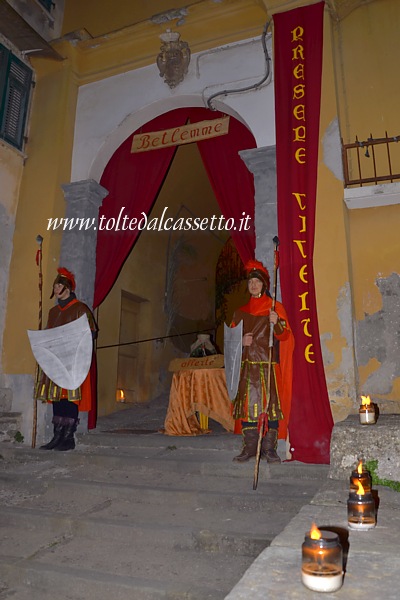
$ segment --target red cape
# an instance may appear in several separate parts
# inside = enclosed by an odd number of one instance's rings
[[[280,335],[275,335],[280,342],[280,363],[275,369],[282,410],[284,417],[279,423],[279,439],[287,439],[288,424],[290,415],[292,396],[293,362],[294,338],[285,309],[281,303],[276,301],[275,306],[275,310],[278,314],[286,323],[285,331]],[[262,297],[258,298],[251,297],[249,302],[240,308],[241,311],[258,316],[268,316],[272,307],[272,299],[264,294]]]

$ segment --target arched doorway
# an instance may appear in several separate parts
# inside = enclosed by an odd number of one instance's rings
[[[136,388],[130,387],[126,396],[138,401],[146,401],[169,383],[167,368],[170,359],[188,352],[197,331],[214,328],[215,270],[218,255],[230,232],[223,229],[216,231],[164,231],[154,228],[133,237],[132,233],[121,240],[123,233],[112,231],[98,237],[97,286],[105,270],[114,270],[111,290],[100,303],[99,314],[100,335],[98,356],[99,364],[99,414],[107,414],[116,409],[116,391],[122,387],[123,371],[128,372],[127,364],[136,365]],[[219,166],[214,155],[214,165],[206,164],[207,175],[200,156],[200,149],[194,144],[182,146],[172,151],[165,172],[147,206],[140,205],[139,213],[146,215],[149,221],[159,218],[168,208],[167,216],[176,220],[197,217],[208,218],[221,215],[221,209],[216,199],[221,186],[240,188],[229,195],[225,209],[228,217],[233,209],[242,216],[242,207],[234,206],[235,196],[249,199],[245,209],[254,215],[254,191],[252,177],[238,154],[238,150],[254,147],[254,138],[243,125],[234,120],[233,126],[236,130],[236,141],[228,141],[234,156],[236,163],[228,171],[223,161]],[[132,169],[120,169],[130,163],[130,139],[128,138],[119,148],[105,170],[100,183],[111,192],[104,202],[99,217],[116,218],[122,206],[132,205],[136,210],[125,187],[131,185]],[[133,340],[124,329],[124,323],[132,322],[134,312],[137,316],[136,332],[132,332]],[[215,118],[215,113],[199,108],[201,117]],[[148,178],[157,167],[147,158]],[[130,350],[128,341],[138,341],[135,352]],[[103,291],[97,294],[97,303],[104,293],[104,286]],[[147,192],[143,179],[139,186]],[[254,236],[249,245],[254,252]],[[138,175],[146,177],[143,168]],[[208,151],[203,148],[202,157]],[[140,194],[136,186],[134,192]]]

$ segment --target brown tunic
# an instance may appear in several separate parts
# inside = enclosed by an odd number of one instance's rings
[[[283,418],[276,380],[276,365],[279,361],[279,341],[274,337],[272,353],[272,364],[270,380],[270,386],[268,386],[269,344],[270,327],[269,316],[253,315],[237,309],[234,314],[233,321],[237,326],[243,320],[243,334],[253,333],[252,345],[243,347],[242,358],[242,363],[238,394],[234,402],[234,418],[252,422],[258,421],[259,415],[266,412],[269,420],[279,420]],[[268,387],[270,387],[270,397],[268,398]]]

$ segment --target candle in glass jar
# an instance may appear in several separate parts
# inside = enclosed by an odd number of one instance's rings
[[[360,459],[357,469],[352,471],[350,479],[350,492],[357,492],[359,488],[358,487],[358,482],[360,482],[363,488],[365,493],[371,492],[372,484],[370,473],[364,468],[361,460]]]
[[[376,423],[376,418],[375,405],[371,401],[369,396],[361,396],[362,402],[359,409],[359,417],[361,425],[370,425]]]
[[[358,493],[356,492],[350,492],[348,502],[348,525],[351,530],[368,530],[374,528],[376,524],[376,517],[375,502],[371,493],[365,493],[360,483],[358,483],[359,489]]]
[[[343,580],[343,561],[342,548],[337,534],[333,532],[324,530],[319,530],[314,526],[309,533],[306,534],[304,542],[302,546],[302,583],[311,590],[321,592],[333,592],[338,590],[342,586]]]

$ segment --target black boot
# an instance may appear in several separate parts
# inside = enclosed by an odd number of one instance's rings
[[[75,419],[66,417],[63,419],[69,422],[64,428],[64,433],[62,441],[55,448],[55,450],[60,451],[66,451],[71,450],[75,448],[75,443],[74,434],[77,428],[78,422],[79,424],[79,419]]]
[[[255,426],[254,428],[244,428],[242,432],[243,438],[243,447],[241,453],[237,456],[233,458],[233,461],[238,462],[243,462],[247,461],[251,458],[256,456],[257,452],[258,436],[259,438],[258,430]]]
[[[52,420],[54,427],[53,437],[47,444],[40,446],[40,449],[50,450],[55,448],[59,445],[63,438],[64,434],[64,427],[65,425],[63,417],[58,416],[54,416]]]
[[[269,429],[266,434],[262,441],[261,459],[266,459],[268,463],[281,463],[281,460],[279,456],[276,451],[277,450],[278,436],[278,429]]]

